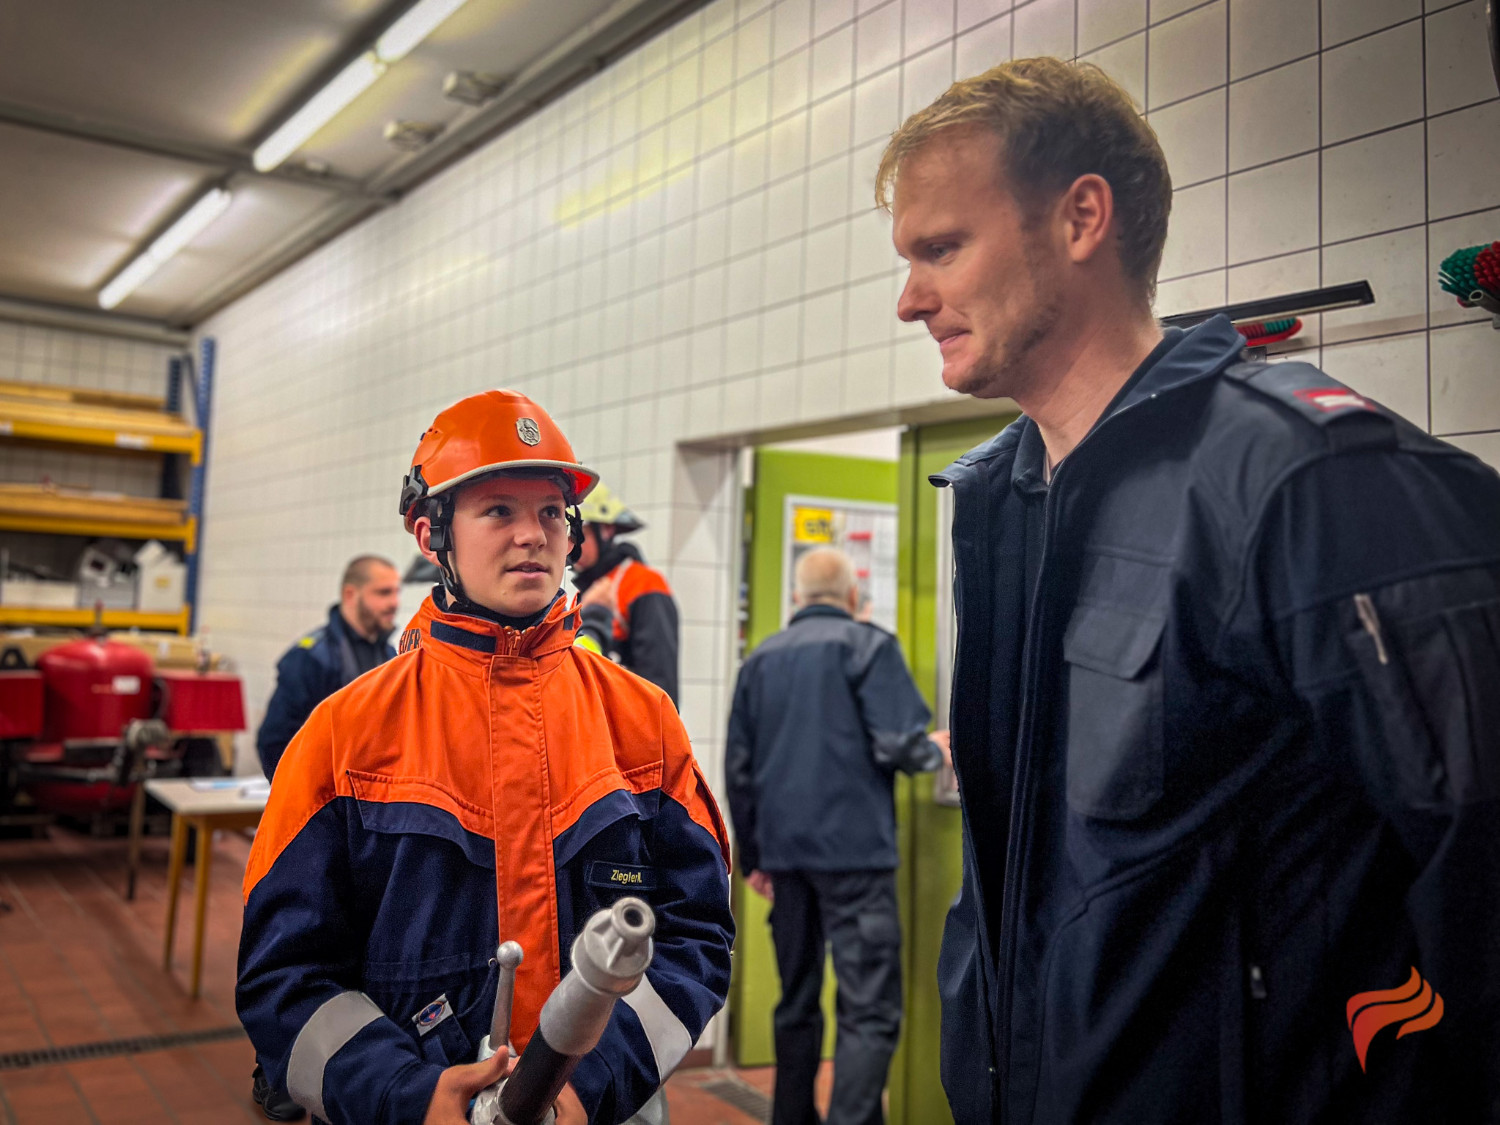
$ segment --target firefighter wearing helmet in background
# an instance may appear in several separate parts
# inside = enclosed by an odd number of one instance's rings
[[[598,1048],[583,1058],[556,1103],[558,1124],[665,1120],[661,1086],[727,997],[732,936],[726,830],[666,693],[574,642],[578,616],[561,591],[566,563],[583,535],[575,508],[597,482],[544,411],[519,393],[489,390],[442,411],[422,437],[402,490],[401,515],[443,577],[403,635],[400,655],[322,702],[287,749],[247,866],[236,1006],[271,1080],[329,1125],[463,1125],[471,1097],[505,1073],[506,1053],[474,1063],[496,996],[495,950],[500,939],[520,941],[526,955],[516,978],[511,1042],[524,1051],[579,929],[595,911],[628,893],[642,896],[656,911],[655,958],[640,986],[617,1005]]]
[[[584,539],[574,569],[574,582],[580,593],[581,620],[579,643],[605,654],[663,689],[676,704],[679,699],[679,612],[666,577],[646,563],[637,547],[619,537],[643,529],[645,524],[601,482],[578,508],[584,524]]]

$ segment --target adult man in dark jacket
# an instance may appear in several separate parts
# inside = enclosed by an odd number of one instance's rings
[[[942,348],[944,383],[976,397],[1013,397],[1026,416],[934,478],[953,490],[958,646],[953,695],[953,755],[965,812],[964,887],[950,914],[940,965],[944,1082],[959,1122],[1491,1122],[1500,1120],[1500,483],[1493,471],[1304,364],[1241,363],[1242,340],[1224,318],[1164,334],[1149,313],[1171,195],[1162,151],[1122,90],[1093,68],[1043,59],[1012,62],[956,86],[897,132],[881,168],[879,195],[894,187],[895,244],[911,265],[898,314],[925,323]]]
[[[330,608],[327,623],[301,637],[283,656],[277,665],[277,683],[257,735],[257,749],[267,778],[272,778],[282,752],[320,701],[396,654],[389,642],[400,599],[400,576],[388,559],[366,554],[350,561],[343,575],[340,602]]]
[[[841,551],[821,547],[799,558],[795,573],[797,612],[786,629],[764,641],[744,663],[736,685],[726,753],[729,804],[746,880],[755,891],[774,901],[770,922],[783,993],[775,1014],[776,1077],[772,1125],[818,1125],[813,1095],[824,1030],[820,1000],[826,942],[831,943],[840,996],[830,1125],[876,1125],[883,1120],[881,1097],[901,1022],[900,934],[894,879],[897,857],[892,789],[894,772],[932,770],[941,762],[947,732],[926,736],[929,715],[892,634],[853,618],[859,595],[852,563]]]
[[[637,546],[619,537],[645,529],[645,523],[601,482],[579,508],[584,536],[574,568],[574,582],[580,594],[581,617],[577,643],[606,656],[665,690],[676,706],[679,702],[679,616],[677,604],[664,574],[647,564]]]
[[[362,555],[349,562],[342,578],[340,602],[330,609],[327,623],[300,638],[277,663],[277,683],[257,735],[257,749],[267,779],[272,778],[284,750],[318,704],[354,679],[396,655],[389,642],[400,598],[400,576],[390,561],[375,555]],[[270,1086],[259,1063],[253,1072],[253,1097],[270,1121],[294,1121],[304,1116],[304,1111],[287,1093]]]

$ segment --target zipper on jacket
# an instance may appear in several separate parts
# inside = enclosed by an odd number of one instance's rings
[[[1370,596],[1365,593],[1356,593],[1353,598],[1354,605],[1361,624],[1374,642],[1379,663],[1383,665],[1389,664],[1389,656],[1384,641],[1380,619]]]
[[[1266,999],[1268,994],[1263,972],[1259,965],[1251,964],[1248,968],[1248,981],[1249,995],[1253,1000],[1262,1001]]]
[[[1014,970],[1014,932],[1019,908],[1020,874],[1027,857],[1021,854],[1029,839],[1025,829],[1029,821],[1031,786],[1031,760],[1035,752],[1038,684],[1040,676],[1039,635],[1050,546],[1053,538],[1053,525],[1057,506],[1053,499],[1064,465],[1060,463],[1052,471],[1044,501],[1042,540],[1038,572],[1027,613],[1027,635],[1023,653],[1023,710],[1029,713],[1030,724],[1025,733],[1025,746],[1019,746],[1013,791],[1011,825],[1020,831],[1007,847],[1006,866],[998,947],[999,997],[999,1025],[996,1050],[1001,1090],[1007,1089],[1010,1076],[1010,1043]],[[1004,1122],[1011,1114],[1002,1097],[995,1106],[997,1122]]]

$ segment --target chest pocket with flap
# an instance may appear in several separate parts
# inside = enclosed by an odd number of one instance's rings
[[[1166,617],[1100,605],[1078,605],[1064,635],[1063,652],[1068,669],[1067,744],[1067,799],[1073,810],[1085,816],[1123,821],[1143,815],[1162,797],[1164,780],[1163,690],[1159,650]]]

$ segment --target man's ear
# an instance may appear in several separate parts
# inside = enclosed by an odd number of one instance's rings
[[[431,532],[432,527],[430,518],[426,516],[420,516],[414,523],[414,533],[420,553],[430,562],[440,566],[440,562],[435,552],[430,548]]]
[[[1114,211],[1112,189],[1103,177],[1095,173],[1088,173],[1077,178],[1063,194],[1059,201],[1060,215],[1064,225],[1068,253],[1073,262],[1081,264],[1093,258],[1100,246],[1110,239],[1113,228]]]

